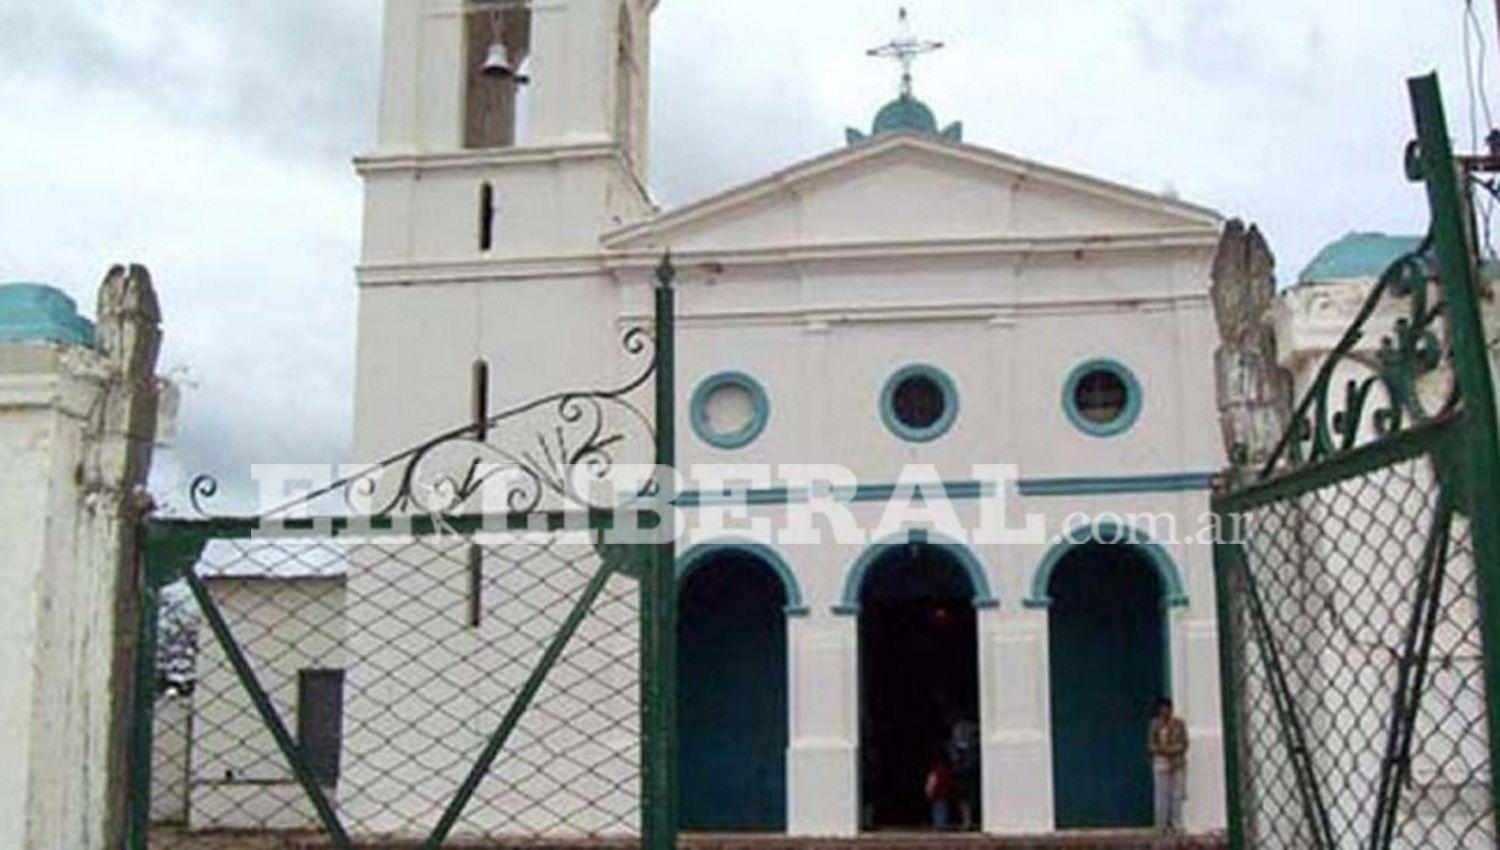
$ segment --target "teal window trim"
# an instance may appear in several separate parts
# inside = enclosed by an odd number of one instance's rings
[[[1071,423],[1081,431],[1091,436],[1105,438],[1120,435],[1134,426],[1143,409],[1144,397],[1140,383],[1131,369],[1119,361],[1108,358],[1095,358],[1077,365],[1068,375],[1063,385],[1062,398],[1064,412]],[[1126,390],[1125,405],[1120,414],[1113,421],[1102,423],[1094,421],[1083,415],[1077,406],[1076,391],[1083,378],[1096,371],[1109,372],[1121,380]]]
[[[690,403],[689,416],[691,427],[700,440],[714,448],[729,450],[743,448],[757,439],[768,425],[770,414],[769,398],[763,386],[753,376],[741,371],[726,371],[711,375],[700,382],[694,392]],[[726,387],[737,387],[744,390],[750,397],[753,409],[751,421],[739,430],[727,433],[716,431],[709,420],[707,405],[713,393]]]
[[[1051,604],[1049,586],[1056,567],[1074,548],[1091,543],[1128,546],[1140,553],[1155,570],[1161,585],[1163,608],[1184,607],[1190,604],[1180,572],[1170,554],[1143,531],[1123,523],[1102,519],[1072,527],[1047,551],[1033,576],[1030,594],[1023,602],[1023,606],[1030,609],[1047,609]]]
[[[811,610],[806,604],[795,575],[788,562],[772,547],[762,542],[732,538],[695,545],[678,558],[676,570],[679,583],[683,582],[696,570],[706,565],[719,555],[732,554],[747,556],[763,564],[775,574],[782,585],[786,599],[785,612],[789,617],[807,617]]]
[[[870,568],[892,548],[907,545],[934,545],[953,558],[966,574],[973,592],[972,603],[977,610],[998,608],[999,603],[992,593],[984,566],[970,548],[928,530],[914,529],[889,537],[866,548],[855,561],[846,576],[840,603],[831,608],[833,613],[840,616],[855,616],[859,614],[861,592]]]
[[[957,384],[946,372],[932,365],[918,363],[902,367],[887,379],[881,393],[879,407],[883,422],[892,433],[906,441],[916,443],[931,442],[945,435],[955,425],[960,409],[960,400]],[[945,407],[942,416],[930,426],[923,428],[915,428],[900,421],[895,412],[894,401],[896,391],[902,382],[913,377],[925,377],[931,379],[939,388],[944,398]]]

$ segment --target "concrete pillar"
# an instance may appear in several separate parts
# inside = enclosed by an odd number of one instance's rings
[[[801,836],[851,836],[859,830],[857,618],[814,611],[812,617],[789,620],[790,698],[790,742],[788,754],[788,833]]]
[[[1222,435],[1233,468],[1245,476],[1267,461],[1288,424],[1294,400],[1291,375],[1279,365],[1272,311],[1276,302],[1275,260],[1259,229],[1236,220],[1227,224],[1214,260],[1212,294],[1220,343],[1215,355],[1217,379],[1217,399]]]
[[[33,285],[0,286],[0,508],[5,530],[0,542],[0,660],[0,765],[0,846],[44,850],[115,850],[121,845],[125,812],[135,579],[132,536],[146,501],[142,490],[155,431],[157,390],[154,370],[159,340],[157,304],[144,268],[113,268],[100,288],[97,328],[78,316],[72,301],[54,288]]]
[[[983,826],[985,833],[1007,835],[1047,832],[1053,829],[1052,769],[1047,654],[1047,611],[1033,609],[1001,611],[997,609],[979,612],[982,761]]]

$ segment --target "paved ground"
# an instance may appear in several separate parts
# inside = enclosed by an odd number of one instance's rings
[[[1171,837],[1139,832],[1080,832],[1038,837],[996,837],[967,834],[876,834],[853,839],[796,839],[778,836],[684,836],[682,850],[1123,850],[1225,850],[1227,844],[1222,836]],[[155,829],[151,850],[330,850],[331,845],[319,836],[279,834],[186,834],[174,829]],[[629,841],[558,842],[533,840],[513,842],[454,843],[453,850],[633,850],[639,845]],[[420,842],[360,844],[360,850],[415,850]]]

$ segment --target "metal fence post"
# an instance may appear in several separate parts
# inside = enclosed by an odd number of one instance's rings
[[[1425,181],[1433,222],[1433,241],[1438,263],[1456,376],[1462,397],[1467,437],[1463,457],[1478,593],[1489,734],[1489,781],[1491,805],[1500,809],[1500,439],[1497,435],[1495,394],[1482,321],[1476,298],[1476,263],[1467,204],[1447,130],[1447,124],[1436,74],[1410,79],[1409,88],[1418,131],[1418,171],[1411,176]]]
[[[158,636],[160,591],[152,575],[150,554],[142,552],[137,580],[139,584],[133,691],[132,723],[129,759],[129,803],[127,837],[129,850],[148,850],[151,817],[152,765],[156,687],[156,661]]]
[[[673,504],[675,500],[675,313],[674,270],[668,255],[657,270],[655,294],[655,462],[658,472],[658,515],[662,541],[652,546],[642,588],[643,639],[642,644],[642,834],[644,850],[675,850],[677,845],[676,712],[676,555]]]
[[[1234,587],[1230,571],[1243,568],[1241,545],[1239,538],[1242,516],[1234,513],[1221,513],[1215,509],[1218,538],[1214,545],[1214,570],[1219,652],[1219,667],[1221,702],[1221,730],[1224,762],[1227,830],[1230,850],[1246,850],[1243,807],[1241,796],[1243,776],[1241,758],[1243,743],[1240,719],[1241,702],[1238,684],[1239,666],[1237,658],[1240,636],[1235,628]]]

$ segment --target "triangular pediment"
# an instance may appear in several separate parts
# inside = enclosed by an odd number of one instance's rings
[[[1031,162],[983,148],[905,133],[883,137],[801,163],[788,169],[605,235],[605,248],[622,251],[664,248],[695,252],[982,239],[1039,239],[1128,237],[1217,231],[1222,219],[1210,209]]]

